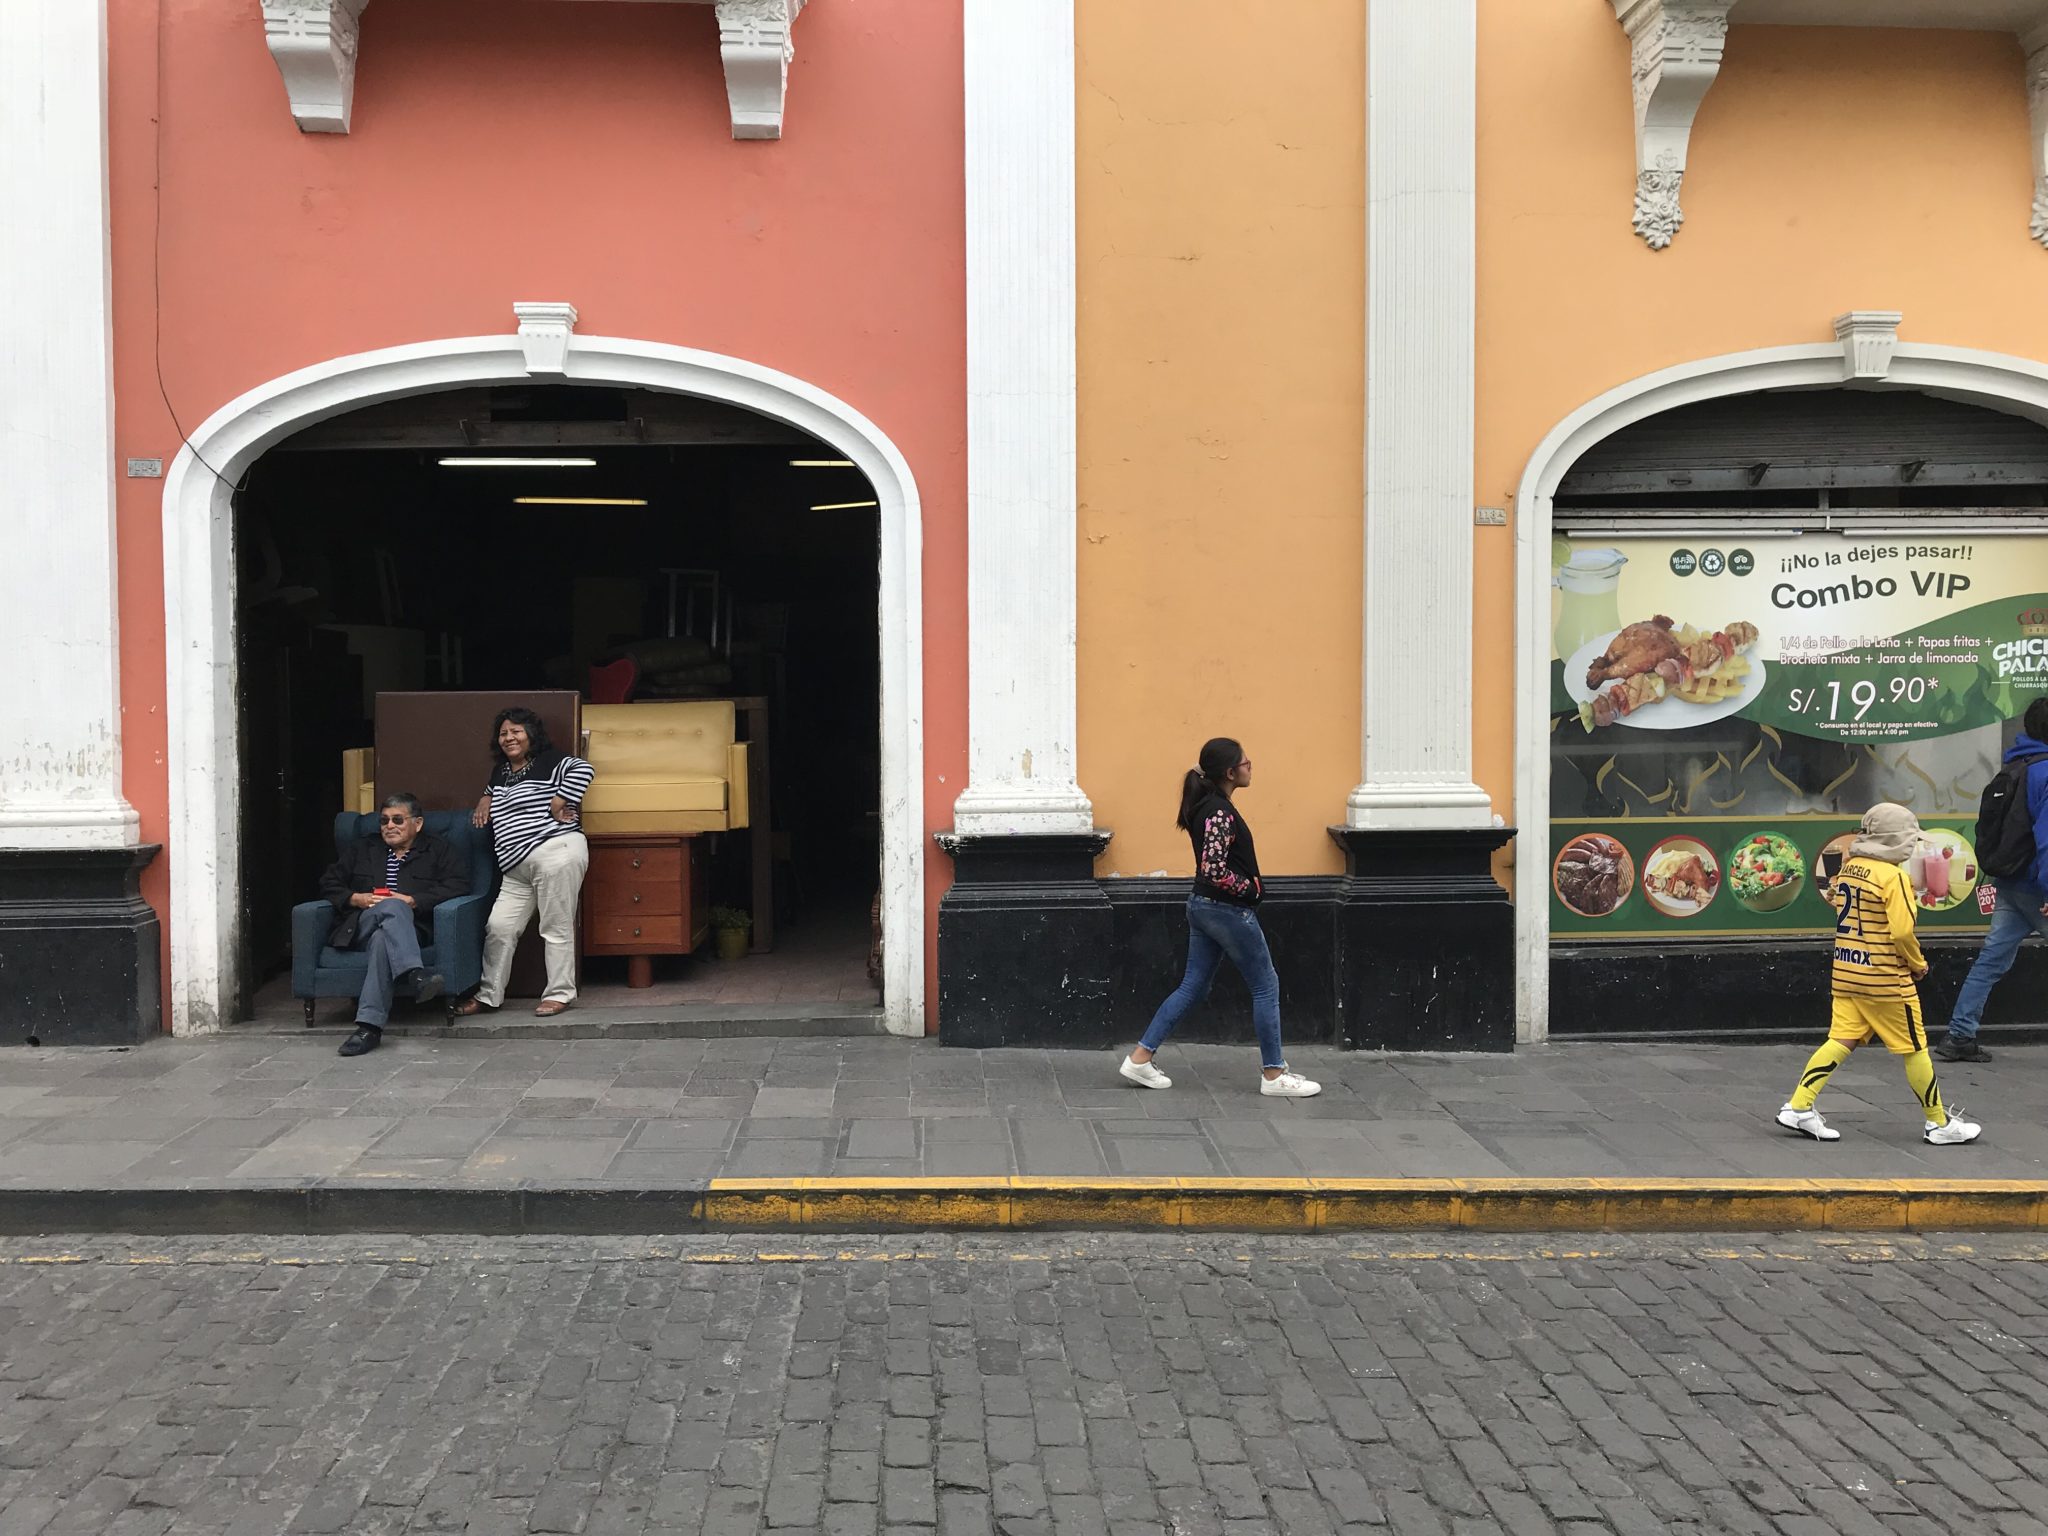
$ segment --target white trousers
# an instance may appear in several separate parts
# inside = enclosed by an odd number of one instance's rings
[[[544,948],[547,978],[544,1000],[570,1002],[576,997],[576,921],[578,901],[589,860],[588,841],[579,830],[550,837],[507,873],[488,918],[483,956],[483,978],[475,996],[488,1007],[501,1005],[516,946],[538,907],[540,933]]]

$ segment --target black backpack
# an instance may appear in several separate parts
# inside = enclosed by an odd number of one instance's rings
[[[2005,763],[1983,791],[1975,833],[1978,866],[1987,875],[2003,878],[2029,873],[2038,853],[2027,791],[2028,772],[2033,765],[2048,760],[2048,754],[2040,754]]]

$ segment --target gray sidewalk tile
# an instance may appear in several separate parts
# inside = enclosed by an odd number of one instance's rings
[[[252,1154],[237,1170],[238,1177],[324,1177],[339,1173],[377,1141],[395,1122],[380,1117],[349,1120],[323,1120],[300,1124]]]
[[[623,1145],[615,1139],[520,1137],[495,1136],[487,1140],[460,1165],[461,1176],[466,1180],[510,1181],[601,1178]]]

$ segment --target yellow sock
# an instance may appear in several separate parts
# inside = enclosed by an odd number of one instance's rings
[[[1946,1124],[1948,1118],[1936,1080],[1933,1062],[1928,1051],[1924,1049],[1903,1059],[1907,1077],[1923,1108],[1927,1123],[1938,1127]]]
[[[1851,1055],[1854,1047],[1830,1038],[1812,1055],[1802,1072],[1798,1087],[1789,1102],[1794,1109],[1803,1110],[1812,1108],[1821,1090],[1834,1070]]]

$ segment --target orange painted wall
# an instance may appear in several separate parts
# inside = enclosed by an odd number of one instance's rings
[[[1478,501],[1509,503],[1536,444],[1564,415],[1620,383],[1678,362],[1752,348],[1830,340],[1832,316],[1853,308],[1902,310],[1902,339],[2048,358],[2048,254],[2027,235],[2032,182],[2021,52],[2010,34],[1736,26],[1728,35],[1724,66],[1695,120],[1683,197],[1686,222],[1668,250],[1653,253],[1630,229],[1634,177],[1629,45],[1603,0],[1531,6],[1523,0],[1480,0]],[[1479,780],[1507,812],[1512,798],[1514,557],[1510,529],[1477,530],[1475,704]]]
[[[926,822],[943,828],[965,773],[964,351],[960,25],[957,7],[907,0],[817,3],[800,18],[783,141],[733,143],[710,6],[551,3],[547,0],[389,0],[366,11],[351,135],[303,135],[294,127],[255,4],[164,0],[160,60],[156,0],[110,0],[117,456],[174,456],[180,437],[237,394],[287,371],[335,356],[421,339],[510,331],[515,299],[572,300],[584,331],[657,340],[737,355],[806,379],[848,401],[894,439],[916,474],[924,511]],[[126,792],[152,842],[166,838],[167,783],[160,483],[122,480],[118,505]],[[951,866],[928,855],[928,936]],[[169,851],[148,874],[145,894],[166,918]]]
[[[1324,827],[1339,820],[1359,768],[1363,362],[1364,8],[1354,0],[1306,0],[1288,7],[1285,27],[1241,0],[1078,0],[1077,79],[1079,466],[1079,775],[1101,825],[1115,830],[1101,873],[1192,872],[1189,843],[1172,825],[1177,785],[1207,736],[1238,736],[1256,764],[1246,805],[1267,871],[1294,874],[1342,867]]]

